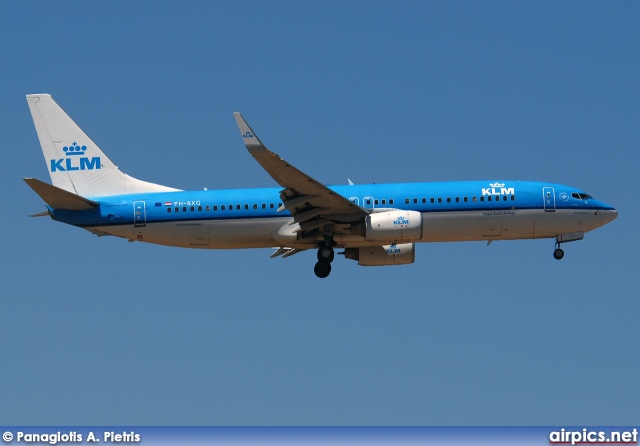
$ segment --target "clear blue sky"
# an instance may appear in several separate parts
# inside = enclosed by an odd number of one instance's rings
[[[0,424],[291,425],[458,425],[637,424],[640,408],[638,212],[640,120],[640,5],[635,2],[43,2],[0,2],[2,175],[0,357]],[[134,177],[179,188],[275,187],[275,183],[246,152],[231,113],[240,110],[267,146],[326,184],[487,179],[539,180],[573,185],[619,209],[618,220],[565,247],[565,259],[553,260],[553,240],[419,245],[415,265],[367,269],[339,257],[330,278],[321,281],[312,274],[316,254],[308,252],[286,259],[269,259],[270,250],[225,251],[183,250],[95,236],[83,230],[27,215],[45,210],[42,201],[20,178],[50,180],[24,96],[30,93],[49,93],[123,170]]]

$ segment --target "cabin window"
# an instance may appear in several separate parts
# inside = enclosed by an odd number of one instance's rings
[[[468,202],[468,196],[467,198],[465,195],[464,200],[465,203]]]
[[[409,204],[410,203],[410,199],[408,198],[405,199],[405,204]]]
[[[179,212],[179,207],[176,207],[175,210],[175,212]]]
[[[236,207],[237,210],[241,210],[241,205],[239,204],[237,204]],[[247,209],[248,209],[248,205],[245,205]]]
[[[417,204],[418,203],[418,199],[416,198],[414,198],[413,201],[414,204]]]
[[[190,209],[191,213],[192,212],[195,210],[194,206],[191,206]]]
[[[262,209],[266,209],[266,204],[263,203],[261,206],[262,206]]]
[[[386,199],[382,199],[381,201],[382,205],[386,205]]]
[[[458,197],[455,198],[456,203],[459,203],[460,202],[460,198]]]
[[[513,195],[511,195],[511,201],[514,201],[515,200],[515,196]]]
[[[205,211],[210,211],[210,207],[208,204],[205,209],[207,210]]]
[[[448,204],[449,203],[451,202],[451,198],[449,196],[447,199]]]
[[[506,195],[502,197],[503,199],[503,201],[507,201],[507,196]]]
[[[492,196],[488,196],[487,198],[489,202],[492,201]]]
[[[430,198],[430,203],[432,203],[432,205],[435,201],[435,199],[434,198]]]
[[[477,197],[473,196],[475,197],[472,197],[472,202],[476,202],[477,201]]]
[[[253,204],[253,209],[258,209],[258,205],[257,204]]]
[[[226,209],[225,205],[221,205],[220,208],[221,210],[225,210]]]
[[[169,207],[167,207],[167,212],[170,213],[171,213],[172,209]]]
[[[186,207],[182,207],[182,211],[185,212],[187,211],[187,207],[185,206]]]
[[[245,210],[248,210],[249,209],[249,205],[247,204],[244,205]]]
[[[438,203],[442,203],[442,198],[439,198],[437,199]]]
[[[379,200],[377,199],[374,200],[374,205],[378,206],[377,205],[379,204]]]
[[[394,199],[389,199],[389,204],[393,205],[394,203]]]
[[[426,198],[422,198],[422,203],[426,203],[427,202]]]
[[[202,206],[198,206],[198,211],[202,211],[203,207],[202,209]]]
[[[218,210],[218,206],[216,205],[214,205],[213,208],[214,211],[217,211]]]
[[[484,202],[484,198],[486,197],[482,196],[480,198],[481,203],[482,202]]]
[[[371,205],[371,199],[366,199],[366,205]]]
[[[270,209],[273,209],[274,208],[274,204],[272,203],[270,203],[269,206]]]

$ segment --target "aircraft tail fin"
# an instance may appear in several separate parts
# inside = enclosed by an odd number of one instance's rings
[[[52,209],[69,210],[87,210],[99,206],[98,203],[62,189],[48,184],[33,178],[25,178],[23,179]]]
[[[62,109],[48,94],[27,95],[27,100],[53,185],[58,188],[77,195],[92,197],[144,192],[153,192],[176,191],[176,189],[135,179],[121,171]]]

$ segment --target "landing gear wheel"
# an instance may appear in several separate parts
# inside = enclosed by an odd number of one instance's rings
[[[335,256],[333,248],[328,246],[322,246],[318,249],[317,256],[318,261],[323,262],[330,263],[334,260],[334,256]]]
[[[315,275],[320,278],[325,278],[330,274],[331,270],[331,264],[326,262],[320,261],[318,261],[315,265],[314,270]]]
[[[562,249],[558,248],[557,247],[554,251],[553,255],[556,260],[561,260],[564,256],[564,252]]]

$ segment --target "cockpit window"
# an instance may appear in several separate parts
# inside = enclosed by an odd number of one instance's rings
[[[593,199],[593,197],[587,194],[581,193],[574,193],[576,192],[572,193],[572,197],[576,199],[582,200]]]

